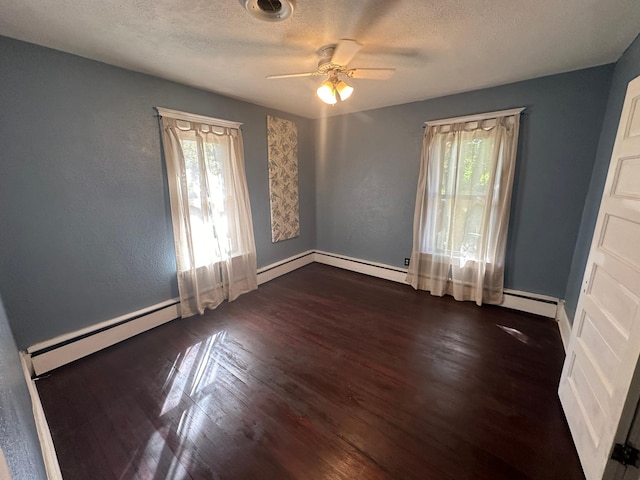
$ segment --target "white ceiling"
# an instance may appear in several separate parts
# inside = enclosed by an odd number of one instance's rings
[[[0,0],[0,34],[183,83],[243,100],[311,118],[370,109],[409,102],[603,64],[616,61],[640,31],[640,3],[636,0],[297,0],[293,16],[280,23],[267,23],[250,16],[237,0]],[[349,67],[393,67],[398,69],[390,81],[350,80],[356,90],[349,100],[335,107],[324,106],[314,94],[321,77],[266,80],[265,75],[316,70],[318,48],[344,38],[355,39],[365,45]]]

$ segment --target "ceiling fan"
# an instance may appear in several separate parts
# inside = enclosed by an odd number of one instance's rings
[[[321,48],[318,52],[320,57],[317,70],[312,72],[270,75],[265,78],[270,79],[315,76],[325,76],[329,77],[322,82],[317,91],[317,95],[323,102],[332,105],[345,100],[353,93],[354,88],[343,80],[345,78],[386,80],[395,72],[395,68],[348,68],[347,65],[363,46],[356,41],[349,39],[342,39],[335,45],[328,45]]]

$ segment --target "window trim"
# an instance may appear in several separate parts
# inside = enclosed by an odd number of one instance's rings
[[[154,107],[160,117],[164,117],[192,122],[200,123],[208,125],[222,127],[238,129],[244,124],[238,122],[215,118],[181,111],[169,109],[161,107]]]
[[[449,118],[432,120],[424,122],[425,127],[446,125],[456,123],[462,123],[478,121],[519,114],[523,112],[527,107],[521,107],[508,110],[496,111]]]

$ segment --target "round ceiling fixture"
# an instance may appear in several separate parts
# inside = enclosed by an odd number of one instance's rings
[[[294,0],[245,0],[244,5],[246,10],[253,16],[263,21],[276,22],[284,20],[290,16],[294,9]]]

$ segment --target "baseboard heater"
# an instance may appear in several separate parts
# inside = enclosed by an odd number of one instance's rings
[[[504,289],[504,295],[508,295],[514,297],[522,299],[531,300],[548,304],[550,304],[555,306],[559,303],[557,299],[542,297],[544,296],[534,296],[531,294],[522,293],[508,290],[510,289]]]
[[[76,331],[32,346],[27,349],[27,353],[30,357],[34,375],[38,376],[115,344],[180,317],[180,306],[176,298],[168,301],[95,325],[86,329]]]
[[[329,252],[315,251],[315,261],[321,263],[360,273],[401,283],[406,284],[407,269],[398,268],[393,266],[335,254]],[[504,289],[503,302],[500,306],[552,318],[556,318],[558,300],[557,298],[520,291]]]
[[[180,306],[177,298],[80,330],[31,346],[26,350],[32,364],[31,368],[33,375],[38,376],[170,321],[180,318]],[[259,285],[311,263],[316,262],[337,267],[356,272],[405,284],[407,270],[393,266],[316,250],[310,250],[264,267],[258,270],[258,281]],[[556,319],[558,305],[557,298],[525,292],[505,289],[503,302],[500,306]]]
[[[261,285],[273,279],[309,264],[314,262],[314,253],[313,249],[308,251],[304,252],[258,269],[257,276],[258,285]]]
[[[529,294],[525,292],[513,291],[505,289],[503,296],[503,301],[500,306],[543,316],[550,318],[556,318],[559,299],[542,295]]]

